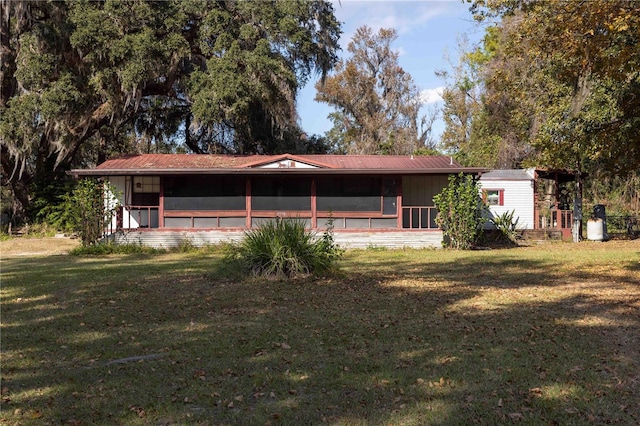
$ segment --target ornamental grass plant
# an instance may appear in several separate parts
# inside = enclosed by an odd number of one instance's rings
[[[498,239],[509,242],[516,243],[518,236],[518,232],[521,228],[519,221],[519,217],[515,217],[515,210],[508,211],[490,218],[490,221],[498,232]]]
[[[308,231],[305,227],[305,222],[299,219],[278,219],[266,222],[254,230],[246,232],[243,240],[239,244],[228,246],[227,259],[239,266],[238,270],[244,273],[278,279],[299,277],[327,271],[331,269],[342,253],[339,247],[335,244],[331,226],[319,237],[316,233]]]

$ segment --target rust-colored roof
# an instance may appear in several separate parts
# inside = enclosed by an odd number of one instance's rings
[[[301,156],[310,160],[329,164],[336,168],[347,169],[431,169],[458,168],[462,167],[459,163],[447,156],[408,156],[386,155],[307,155]]]
[[[70,174],[90,176],[136,174],[209,173],[324,173],[366,172],[423,173],[451,173],[484,171],[485,169],[463,167],[449,156],[397,156],[375,155],[253,155],[249,156],[194,154],[142,154],[138,155],[129,155],[108,160],[93,169],[73,169]],[[259,166],[287,159],[308,164],[317,168],[286,168],[266,169]]]
[[[96,170],[138,170],[161,169],[198,169],[231,168],[242,167],[242,164],[247,163],[247,156],[204,155],[188,154],[143,154],[141,155],[129,155],[108,160],[97,166]]]

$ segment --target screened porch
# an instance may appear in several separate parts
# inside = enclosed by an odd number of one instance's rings
[[[165,176],[128,176],[119,183],[124,194],[122,206],[118,211],[114,223],[116,229],[245,229],[257,227],[265,221],[277,218],[295,218],[305,221],[310,229],[324,229],[331,223],[335,230],[438,230],[435,220],[437,212],[432,203],[432,196],[441,190],[446,177],[360,175],[356,176],[303,176],[261,175],[257,176],[227,175],[171,175]]]

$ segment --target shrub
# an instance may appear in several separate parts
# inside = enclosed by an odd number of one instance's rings
[[[78,220],[80,213],[77,203],[72,194],[72,190],[68,185],[66,188],[67,192],[53,196],[53,200],[49,202],[44,198],[39,198],[34,201],[34,208],[38,211],[36,215],[36,223],[42,223],[54,228],[54,231],[71,232],[76,231],[78,227]]]
[[[56,229],[51,227],[49,224],[42,222],[37,222],[32,224],[27,223],[20,229],[23,238],[42,238],[53,237],[56,233]]]
[[[486,208],[480,197],[477,183],[472,176],[461,174],[450,176],[448,186],[439,194],[433,198],[438,214],[435,222],[443,229],[444,239],[443,245],[458,249],[469,249],[476,243],[481,234],[481,230],[484,223],[483,213]]]
[[[491,217],[490,220],[497,230],[501,239],[508,241],[515,242],[517,238],[517,232],[519,229],[518,223],[519,221],[519,217],[514,220],[515,210],[511,211],[508,211],[494,217]]]
[[[255,275],[276,278],[289,278],[327,271],[333,267],[335,263],[342,255],[342,250],[334,243],[332,225],[319,237],[315,233],[306,231],[304,221],[296,219],[278,219],[266,222],[255,230],[247,231],[241,243],[230,245],[225,259],[238,263],[243,272]]]
[[[86,178],[79,181],[73,192],[73,200],[79,214],[78,231],[81,237],[82,244],[86,246],[95,244],[104,236],[105,225],[111,221],[115,214],[117,206],[117,201],[115,188],[110,184],[97,179],[90,178]]]

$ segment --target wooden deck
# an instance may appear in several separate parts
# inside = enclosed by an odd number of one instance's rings
[[[385,248],[442,248],[442,231],[438,230],[418,231],[412,230],[410,231],[385,231],[381,232],[361,231],[334,231],[335,242],[341,247],[347,249],[359,249],[376,247]],[[153,230],[143,230],[121,231],[113,235],[114,242],[121,244],[140,244],[157,248],[170,248],[177,247],[181,244],[188,242],[196,246],[200,246],[239,241],[244,235],[244,231],[224,231],[218,230],[196,231],[175,231],[151,229]]]

